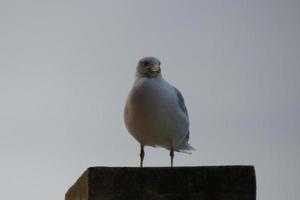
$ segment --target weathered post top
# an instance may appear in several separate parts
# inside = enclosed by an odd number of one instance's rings
[[[254,166],[213,166],[211,167],[147,167],[143,168],[127,167],[89,167],[71,188],[67,192],[65,196],[65,200],[256,200],[256,184]]]

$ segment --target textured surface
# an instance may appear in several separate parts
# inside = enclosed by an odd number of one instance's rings
[[[256,195],[255,169],[251,166],[218,166],[216,167],[177,167],[173,168],[165,167],[138,168],[118,167],[92,167],[87,170],[69,190],[66,194],[66,200],[143,200],[153,200],[157,199],[166,200],[254,200]]]

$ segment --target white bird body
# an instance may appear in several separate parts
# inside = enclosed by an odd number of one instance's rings
[[[176,89],[167,82],[162,77],[148,78],[143,77],[141,78],[137,78],[127,100],[125,108],[125,123],[129,131],[135,139],[144,145],[153,146],[160,146],[170,150],[172,146],[175,151],[186,150],[190,150],[187,143],[189,131],[189,123],[188,118],[184,112],[180,108],[178,104],[178,99]]]
[[[124,118],[125,124],[129,132],[140,144],[141,149],[140,156],[140,166],[143,167],[144,153],[144,146],[159,146],[170,150],[171,166],[173,166],[174,151],[187,152],[195,149],[188,143],[189,137],[189,121],[188,114],[183,97],[179,90],[178,90],[162,78],[159,60],[153,57],[144,57],[138,63],[136,73],[136,79],[127,99],[124,111]]]

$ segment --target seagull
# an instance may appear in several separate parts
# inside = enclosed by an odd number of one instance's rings
[[[179,152],[190,153],[190,150],[196,150],[188,143],[189,139],[189,118],[187,109],[184,102],[184,99],[180,91],[167,82],[162,76],[161,69],[161,63],[156,57],[145,57],[138,61],[137,65],[134,84],[129,94],[125,105],[124,114],[124,121],[128,131],[140,144],[140,167],[143,167],[144,154],[144,146],[161,147],[170,151],[171,167],[173,167],[174,151]]]

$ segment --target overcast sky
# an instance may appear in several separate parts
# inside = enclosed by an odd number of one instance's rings
[[[133,83],[136,64],[142,56],[155,56],[161,60],[163,76],[183,93],[190,116],[191,143],[197,150],[190,155],[175,153],[175,166],[232,165],[255,165],[257,176],[258,200],[298,200],[300,196],[300,104],[300,2],[296,0],[223,0],[183,1],[178,0],[160,1],[123,0],[115,1],[68,1],[54,0],[48,1],[0,0],[0,191],[1,199],[9,200],[24,199],[63,199],[66,191],[88,166],[139,166],[139,145],[126,130],[123,121],[123,108],[128,93]],[[169,152],[163,149],[150,148],[146,149],[145,166],[169,166]]]

